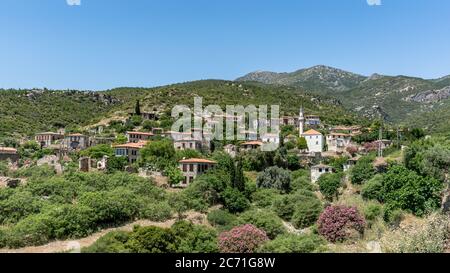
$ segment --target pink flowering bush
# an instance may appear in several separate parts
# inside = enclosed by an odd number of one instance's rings
[[[263,231],[250,224],[239,226],[234,228],[229,231],[223,232],[219,235],[219,246],[220,252],[225,253],[252,253],[260,246],[265,242],[269,240],[267,234]]]
[[[364,232],[365,222],[364,218],[360,215],[358,211],[355,207],[337,206],[328,206],[325,210],[320,216],[317,224],[319,233],[326,238],[330,242],[342,241],[346,239],[351,236],[352,232],[356,231],[361,234]]]

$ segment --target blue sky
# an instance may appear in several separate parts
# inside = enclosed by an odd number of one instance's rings
[[[319,64],[324,64],[367,75],[375,72],[392,75],[406,75],[434,78],[450,74],[450,0],[382,0],[381,6],[369,6],[366,0],[81,0],[80,6],[69,6],[65,0],[1,0],[0,17],[0,88],[22,88],[45,87],[56,89],[84,89],[99,90],[123,86],[154,86],[200,79],[233,79],[254,70],[291,71]]]

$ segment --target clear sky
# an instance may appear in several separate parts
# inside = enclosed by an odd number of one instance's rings
[[[394,75],[406,75],[434,78],[450,74],[450,0],[382,0],[380,5],[369,5],[367,1],[375,3],[381,0],[82,0],[80,5],[68,5],[67,1],[76,2],[80,0],[1,0],[0,15],[0,88],[21,88],[84,89],[99,90],[123,86],[153,86],[200,79],[234,79],[254,70],[291,71],[319,64],[324,64],[367,75],[375,73]]]

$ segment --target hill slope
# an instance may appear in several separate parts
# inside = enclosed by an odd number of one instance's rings
[[[157,110],[169,117],[174,105],[188,105],[192,108],[195,96],[203,97],[203,106],[219,104],[224,110],[227,105],[280,105],[281,114],[297,115],[301,106],[305,107],[306,114],[320,114],[325,122],[332,124],[351,124],[359,120],[356,116],[343,108],[338,100],[317,95],[311,95],[296,87],[266,85],[258,83],[241,83],[217,80],[205,80],[171,85],[153,88],[119,88],[111,90],[96,92],[64,91],[29,91],[7,90],[0,91],[0,137],[32,135],[37,132],[42,131],[54,130],[61,127],[66,127],[88,125],[105,118],[119,114],[125,116],[130,112],[134,111],[136,100],[140,100],[141,111],[150,111]]]

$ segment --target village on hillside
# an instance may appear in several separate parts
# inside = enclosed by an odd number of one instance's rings
[[[203,158],[184,158],[179,161],[179,169],[183,175],[183,180],[166,186],[177,187],[186,187],[198,176],[214,166],[218,162],[206,159],[214,151],[212,134],[193,128],[191,133],[169,131],[159,127],[148,127],[144,130],[141,124],[124,133],[123,138],[118,141],[120,134],[113,133],[106,136],[102,135],[102,126],[79,133],[65,133],[64,127],[55,132],[45,132],[37,133],[33,139],[20,139],[22,145],[34,145],[46,153],[35,164],[40,165],[47,164],[55,168],[58,173],[62,173],[64,169],[64,164],[73,160],[72,154],[82,155],[84,151],[105,145],[111,147],[114,151],[114,156],[125,160],[122,171],[134,172],[144,176],[150,174],[154,177],[159,175],[159,181],[167,180],[162,171],[138,165],[141,150],[150,142],[166,139],[171,141],[176,151],[192,150],[197,152]],[[333,166],[322,164],[334,158],[347,158],[342,164],[342,169],[347,170],[356,163],[361,156],[376,150],[379,156],[373,161],[385,163],[382,155],[382,151],[392,146],[394,142],[383,138],[383,133],[378,140],[360,143],[353,139],[361,135],[363,129],[370,132],[371,128],[363,128],[357,125],[353,126],[338,125],[328,126],[322,123],[319,115],[305,115],[302,107],[298,116],[283,116],[277,121],[280,126],[288,130],[289,134],[279,134],[267,133],[259,136],[256,124],[252,129],[242,127],[238,128],[241,134],[245,135],[245,140],[222,145],[221,149],[234,158],[240,154],[260,149],[264,143],[273,143],[287,147],[297,156],[298,164],[309,168],[311,172],[311,182],[316,183],[322,173],[333,173]],[[78,156],[79,172],[107,171],[110,156],[104,154],[102,157]],[[11,169],[34,164],[25,156],[21,156],[17,148],[7,147],[0,147],[0,160],[7,161]],[[151,122],[154,126],[158,124],[158,112],[142,112],[138,109],[138,113],[132,112],[125,123],[129,123],[133,119],[140,119],[142,123],[146,121]],[[237,124],[246,118],[242,116],[216,116],[204,119],[210,124],[222,117],[224,121],[231,120]],[[270,120],[266,125],[270,127],[274,120]]]

